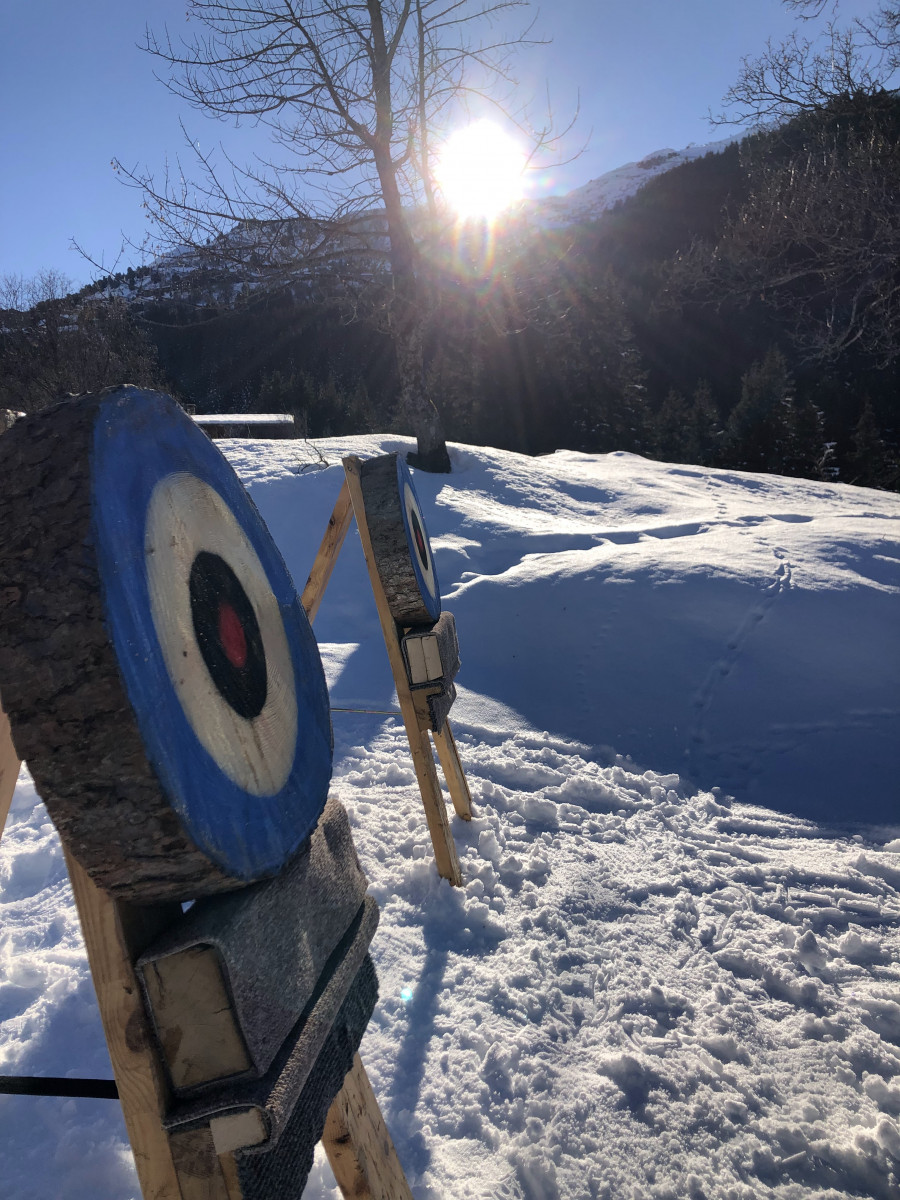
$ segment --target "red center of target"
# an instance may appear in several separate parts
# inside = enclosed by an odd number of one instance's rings
[[[219,603],[218,614],[218,630],[219,640],[229,662],[237,669],[243,669],[246,664],[248,655],[247,639],[238,614],[231,604],[224,600]]]

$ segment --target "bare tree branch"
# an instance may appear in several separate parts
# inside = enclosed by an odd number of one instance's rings
[[[796,11],[812,30],[812,36],[801,35],[797,30],[780,42],[768,41],[761,55],[744,57],[736,82],[723,96],[724,112],[709,118],[713,124],[748,125],[755,128],[775,126],[801,113],[829,109],[833,112],[838,104],[852,105],[859,97],[897,91],[896,78],[900,63],[900,6],[882,7],[866,20],[858,18],[843,26],[839,25],[840,0],[784,0],[785,6]],[[828,11],[830,17],[818,31],[814,23]]]
[[[748,186],[748,198],[726,222],[723,233],[714,246],[698,244],[676,264],[672,283],[677,294],[710,303],[763,303],[784,316],[785,325],[807,361],[833,362],[855,346],[883,366],[900,358],[900,167],[896,151],[900,110],[860,100],[854,120],[843,110],[806,119],[805,127],[788,126],[775,146],[770,135],[748,140],[742,147],[742,163]]]

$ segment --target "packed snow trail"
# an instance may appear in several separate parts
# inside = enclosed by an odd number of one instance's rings
[[[647,463],[630,456],[557,455],[538,461],[493,451],[454,448],[454,476],[417,476],[446,599],[459,621],[463,690],[452,720],[478,813],[469,825],[453,820],[466,886],[456,891],[437,878],[401,720],[335,711],[335,792],[345,803],[382,918],[374,946],[382,996],[361,1050],[417,1200],[512,1200],[828,1200],[895,1197],[900,1189],[900,836],[894,751],[897,729],[897,498],[856,489]],[[0,1072],[106,1075],[108,1062],[57,837],[24,774],[0,850]],[[120,1200],[138,1193],[119,1111],[109,1102],[0,1097],[4,1199]],[[297,443],[230,443],[227,448],[302,585],[340,484],[340,467],[303,471],[315,459]],[[335,706],[391,710],[396,704],[359,547],[349,540],[316,622]],[[325,457],[395,448],[398,438],[324,443]],[[339,1200],[321,1156],[305,1192],[305,1200]],[[764,792],[786,778],[773,805]],[[830,775],[815,759],[824,746]]]

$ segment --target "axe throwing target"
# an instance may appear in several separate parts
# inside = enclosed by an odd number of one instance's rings
[[[0,545],[0,584],[24,577],[25,606],[14,606],[0,636],[0,666],[4,679],[20,679],[24,660],[16,657],[17,640],[34,643],[42,631],[28,626],[27,592],[56,593],[65,632],[57,634],[57,661],[41,661],[45,704],[57,735],[48,742],[32,729],[48,724],[14,685],[8,706],[17,748],[29,763],[47,807],[72,851],[100,886],[133,900],[181,899],[234,888],[277,873],[313,829],[325,805],[331,770],[331,729],[326,686],[316,643],[286,568],[258,512],[223,456],[171,399],[158,394],[122,388],[69,402],[20,424],[27,457],[42,459],[43,479],[63,475],[75,483],[67,538],[53,533],[53,511],[42,512],[41,488],[25,499],[46,536],[35,538],[36,557],[23,564]],[[84,720],[70,721],[72,678],[76,678]],[[5,436],[0,453],[16,449]]]
[[[432,624],[441,615],[441,594],[431,547],[420,505],[408,466],[400,455],[392,454],[362,462],[360,470],[360,481],[377,570],[393,617],[400,625]]]

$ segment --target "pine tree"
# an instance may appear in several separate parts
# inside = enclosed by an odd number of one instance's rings
[[[782,472],[787,475],[816,479],[827,479],[832,477],[832,448],[825,442],[823,415],[808,398],[803,403],[792,399],[787,405],[786,414],[787,438]]]
[[[746,470],[778,473],[783,471],[790,452],[790,416],[793,405],[793,379],[784,355],[774,346],[761,362],[756,361],[742,378],[741,398],[728,419],[726,433],[728,454],[732,464]]]
[[[860,417],[853,434],[851,453],[846,474],[846,482],[885,490],[897,490],[900,486],[900,462],[882,437],[874,410],[870,400],[866,397]]]
[[[686,463],[692,462],[694,449],[688,404],[680,393],[671,388],[662,404],[653,417],[651,429],[651,444],[654,456],[663,461]]]
[[[704,380],[700,380],[694,392],[687,420],[689,457],[688,461],[702,465],[716,465],[720,459],[723,434],[721,419],[709,384]]]

